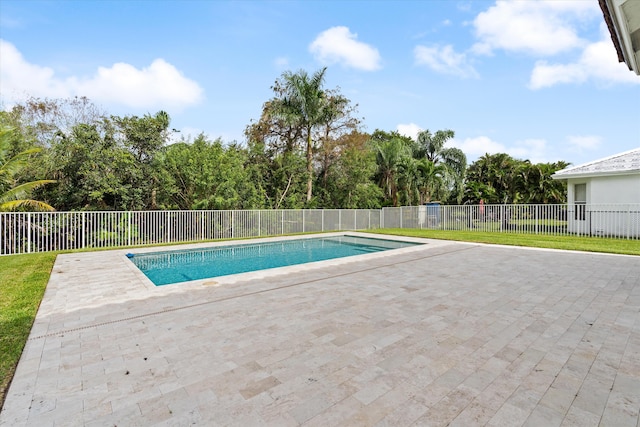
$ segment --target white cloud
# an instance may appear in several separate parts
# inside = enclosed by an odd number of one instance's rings
[[[468,159],[474,159],[486,154],[493,154],[507,151],[505,146],[485,136],[477,136],[479,137],[467,138],[461,141],[454,138],[451,142],[451,146],[459,148],[467,155]]]
[[[546,140],[542,139],[526,139],[521,141],[517,141],[514,146],[507,148],[506,152],[513,157],[518,159],[529,160],[533,163],[543,162],[547,161],[546,148]]]
[[[287,57],[281,56],[282,57],[277,57],[274,61],[274,65],[279,69],[285,69],[289,67],[289,60]]]
[[[474,21],[475,33],[479,41],[472,49],[476,54],[490,54],[496,49],[501,49],[509,51],[522,51],[537,55],[552,55],[583,46],[586,42],[580,38],[574,25],[577,21],[597,15],[599,10],[596,2],[553,0],[555,1],[497,1],[495,5],[477,15]]]
[[[62,81],[55,79],[53,69],[28,63],[14,45],[4,40],[0,39],[0,92],[3,96],[16,97],[20,97],[26,94],[35,96],[58,97],[67,97],[71,95],[67,86]]]
[[[527,159],[534,163],[543,162],[547,161],[546,147],[546,141],[543,139],[527,139],[517,142],[511,146],[507,146],[501,143],[497,142],[486,136],[477,136],[479,137],[466,138],[461,141],[456,139],[452,140],[452,146],[459,148],[466,154],[469,163],[486,154],[506,153],[515,158],[524,160]]]
[[[419,45],[414,48],[415,63],[419,65],[425,65],[435,71],[440,73],[453,75],[464,78],[478,77],[478,73],[468,61],[466,54],[462,53],[456,53],[451,45],[430,47]]]
[[[415,142],[417,139],[417,134],[423,130],[419,125],[412,123],[408,123],[410,124],[398,124],[397,126],[397,130],[401,135],[411,137]]]
[[[357,34],[351,33],[348,27],[342,26],[336,26],[328,29],[319,34],[316,38],[310,45],[309,50],[318,61],[327,64],[339,63],[345,66],[367,71],[372,71],[381,68],[381,58],[377,49],[367,44],[357,40]]]
[[[580,57],[576,62],[564,64],[550,64],[546,61],[538,61],[532,71],[528,87],[535,90],[560,84],[575,83],[583,83],[590,80],[606,83],[621,83],[640,84],[640,77],[629,71],[626,65],[618,62],[617,55],[611,41],[606,39],[587,45]]]
[[[196,82],[187,78],[171,64],[162,59],[156,59],[147,67],[140,69],[125,63],[117,63],[109,67],[100,67],[92,77],[80,77],[74,76],[66,78],[56,77],[55,71],[51,68],[29,63],[13,44],[0,39],[0,92],[5,96],[13,98],[28,95],[38,97],[48,97],[61,98],[75,96],[85,96],[98,103],[119,104],[127,107],[178,110],[202,100],[203,90]]]
[[[587,150],[594,150],[601,144],[602,138],[598,136],[592,135],[571,135],[566,137],[568,144],[572,150],[581,152]]]

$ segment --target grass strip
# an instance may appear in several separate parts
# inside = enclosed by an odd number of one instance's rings
[[[415,229],[379,229],[377,230],[367,230],[367,232],[374,233],[447,240],[494,244],[555,249],[633,255],[640,255],[640,240],[603,238],[599,237],[557,235],[500,233],[493,232],[449,230]]]
[[[40,253],[35,254],[4,256],[0,257],[0,408],[3,403],[10,383],[32,326],[56,257],[57,253]]]

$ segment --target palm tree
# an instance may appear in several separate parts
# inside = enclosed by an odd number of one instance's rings
[[[557,204],[566,202],[566,183],[554,180],[550,177],[557,171],[563,169],[569,164],[562,161],[555,163],[544,163],[532,164],[528,161],[523,161],[518,168],[518,182],[520,189],[521,196],[523,203],[540,204]]]
[[[296,73],[287,72],[283,73],[284,87],[284,96],[278,108],[280,115],[284,116],[287,120],[300,126],[305,130],[306,144],[307,178],[307,203],[311,201],[312,195],[313,173],[313,146],[312,133],[314,128],[323,123],[327,118],[329,105],[325,91],[323,87],[326,67],[309,76],[306,71],[301,70]]]
[[[446,185],[449,178],[449,172],[447,167],[443,164],[436,164],[426,158],[423,158],[418,161],[418,168],[420,175],[418,186],[420,199],[418,203],[422,204],[440,199],[447,193]]]
[[[0,211],[13,211],[23,209],[27,209],[51,211],[55,209],[45,202],[34,200],[29,198],[32,191],[37,188],[46,184],[56,182],[51,180],[40,180],[17,184],[16,176],[23,168],[31,155],[40,151],[39,147],[26,150],[11,156],[11,146],[10,139],[13,129],[6,127],[0,129]]]
[[[466,155],[458,148],[453,147],[445,148],[444,145],[456,134],[451,130],[439,130],[433,135],[428,129],[418,134],[417,140],[420,156],[432,162],[434,166],[442,165],[448,170],[444,177],[450,190],[452,191],[459,203],[462,196],[462,187],[467,164]]]
[[[374,149],[376,153],[376,158],[378,166],[378,170],[377,175],[380,187],[383,189],[385,196],[390,198],[394,206],[398,206],[398,187],[403,178],[400,176],[402,171],[402,165],[405,159],[410,156],[410,151],[402,139],[393,137],[394,138],[374,142]]]

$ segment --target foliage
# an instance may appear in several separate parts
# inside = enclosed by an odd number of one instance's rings
[[[392,134],[385,134],[381,131],[377,131],[372,137],[372,141],[376,155],[377,166],[378,166],[376,175],[378,183],[387,199],[394,206],[399,206],[399,186],[402,179],[401,175],[403,162],[407,162],[411,155],[411,148],[407,140]]]
[[[0,257],[0,407],[2,404],[15,369],[19,360],[44,292],[49,275],[56,257],[55,253],[6,256]]]
[[[161,186],[163,190],[160,197],[161,206],[174,209],[248,209],[261,207],[262,198],[259,191],[249,178],[249,174],[245,166],[248,160],[246,151],[237,146],[224,147],[221,140],[210,142],[202,133],[191,144],[185,141],[169,146],[159,159],[160,167],[168,172]]]
[[[331,116],[335,114],[323,88],[326,67],[309,76],[303,69],[296,73],[288,72],[283,73],[282,78],[284,91],[283,96],[277,104],[277,114],[284,118],[285,122],[296,125],[302,128],[305,141],[307,184],[306,203],[310,202],[312,197],[313,173],[313,150],[314,146],[313,131],[316,127],[327,121]]]
[[[462,200],[463,192],[463,185],[467,162],[466,156],[459,148],[451,147],[445,147],[446,143],[455,136],[453,130],[438,130],[434,135],[428,130],[424,130],[418,134],[417,141],[419,148],[419,158],[424,157],[435,167],[441,166],[438,172],[434,170],[440,178],[441,183],[445,187],[440,187],[440,191],[434,191],[443,198],[449,198],[457,203]],[[448,189],[448,194],[443,191]]]
[[[86,98],[44,99],[31,98],[8,111],[0,112],[0,126],[15,129],[4,137],[2,161],[15,156],[29,161],[20,163],[19,173],[0,176],[0,190],[6,192],[9,186],[31,191],[33,199],[43,200],[59,210],[237,209],[270,208],[360,208],[422,204],[434,201],[445,203],[544,203],[562,203],[565,199],[565,183],[551,179],[552,173],[568,164],[563,162],[533,164],[527,160],[516,160],[505,154],[485,155],[467,167],[464,152],[447,145],[454,136],[453,130],[424,131],[414,140],[395,131],[376,130],[370,134],[363,132],[361,119],[357,118],[357,107],[337,89],[324,88],[326,68],[310,74],[303,70],[283,73],[272,86],[273,97],[264,103],[260,118],[245,128],[246,144],[229,144],[200,135],[193,140],[187,138],[171,145],[170,116],[164,111],[142,116],[115,116],[104,113]],[[56,179],[55,185],[42,186],[51,179]]]
[[[26,209],[53,211],[53,207],[44,202],[29,198],[31,194],[36,188],[55,182],[51,180],[42,179],[33,181],[21,182],[19,179],[20,174],[26,165],[31,155],[40,151],[40,148],[33,148],[11,155],[14,130],[7,127],[0,127],[0,211],[12,211]]]
[[[252,171],[260,192],[265,195],[267,207],[336,207],[325,203],[333,203],[327,197],[329,175],[334,163],[339,161],[341,153],[353,144],[354,137],[348,137],[358,130],[360,120],[354,117],[356,106],[352,106],[349,100],[340,94],[339,89],[327,89],[323,88],[326,69],[322,69],[311,75],[302,70],[296,73],[286,72],[271,86],[275,96],[264,104],[260,120],[249,125],[245,131]],[[300,169],[300,158],[304,161],[304,168]],[[313,198],[313,194],[319,191],[320,197]],[[358,147],[363,150],[363,144],[359,143]]]
[[[467,171],[466,185],[464,197],[465,203],[478,204],[482,199],[485,203],[494,204],[505,204],[520,203],[539,204],[543,203],[554,204],[564,203],[566,199],[566,184],[552,179],[551,175],[557,171],[565,168],[569,164],[564,162],[532,164],[529,160],[518,160],[504,153],[498,153],[492,155],[486,154],[470,165]]]
[[[442,148],[447,140],[454,136],[452,131],[438,131],[434,137],[429,131],[420,132],[417,142],[407,136],[403,136],[396,132],[388,132],[377,130],[371,135],[371,143],[376,151],[378,168],[376,178],[386,197],[386,203],[394,206],[423,204],[434,200],[441,201],[446,201],[450,199],[458,199],[462,191],[463,177],[466,164],[466,156],[458,148]]]
[[[355,132],[344,136],[335,143],[333,151],[335,158],[323,164],[322,175],[318,178],[322,181],[318,186],[321,190],[320,198],[323,206],[333,206],[343,208],[380,208],[383,197],[382,190],[371,180],[377,169],[375,152],[369,149],[366,143],[368,135]]]
[[[23,137],[25,142],[30,145],[34,144],[44,148],[48,147],[63,133],[69,132],[75,126],[81,124],[94,124],[102,121],[107,114],[85,97],[62,98],[57,99],[29,97],[23,102],[16,105],[9,111],[5,113],[4,121],[16,129]]]

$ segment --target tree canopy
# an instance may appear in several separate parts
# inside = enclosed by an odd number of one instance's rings
[[[103,111],[86,98],[58,99],[31,98],[7,111],[0,112],[0,191],[1,209],[112,210],[187,209],[377,208],[384,206],[416,205],[436,201],[443,203],[564,203],[565,185],[550,178],[554,172],[567,166],[566,162],[536,164],[501,153],[483,156],[468,166],[465,153],[449,144],[455,135],[454,130],[421,131],[415,140],[398,132],[377,129],[367,134],[357,107],[336,88],[325,88],[326,67],[311,74],[303,70],[283,73],[272,86],[273,96],[263,104],[260,117],[246,126],[244,143],[228,143],[203,134],[174,141],[169,112],[159,111],[154,114],[116,116]]]

